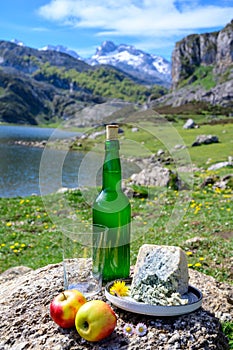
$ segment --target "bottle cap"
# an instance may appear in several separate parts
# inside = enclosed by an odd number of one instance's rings
[[[117,125],[107,125],[106,128],[106,140],[118,140],[118,130],[119,126]]]

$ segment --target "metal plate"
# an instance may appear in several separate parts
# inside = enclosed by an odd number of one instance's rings
[[[201,307],[202,303],[202,293],[196,288],[190,285],[186,294],[182,295],[182,298],[188,299],[188,303],[184,305],[172,306],[168,306],[152,305],[141,302],[136,302],[133,298],[129,297],[119,297],[112,295],[109,291],[115,281],[112,281],[106,285],[105,290],[105,295],[108,300],[114,305],[124,310],[135,313],[140,314],[155,316],[176,316],[186,314],[194,311]],[[127,286],[130,287],[130,280],[125,280]]]

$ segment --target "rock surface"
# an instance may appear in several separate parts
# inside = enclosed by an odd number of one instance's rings
[[[188,350],[207,349],[225,350],[229,349],[228,342],[221,329],[219,318],[233,316],[233,303],[232,298],[233,288],[229,285],[216,282],[213,278],[190,269],[190,284],[195,286],[203,292],[203,307],[190,314],[177,317],[167,318],[152,317],[130,313],[113,306],[118,318],[116,329],[110,337],[96,344],[90,343],[80,338],[75,329],[65,330],[58,327],[51,319],[49,315],[49,305],[53,297],[63,290],[62,264],[55,264],[46,266],[37,270],[28,272],[19,277],[5,281],[1,279],[0,300],[0,350],[79,350],[94,349],[98,350],[109,349],[130,349],[165,350],[184,349]],[[130,321],[135,327],[137,323],[142,322],[147,326],[147,334],[142,337],[136,335],[126,336],[123,332],[123,326]],[[97,298],[106,300],[101,293]]]
[[[233,167],[233,157],[229,156],[228,159],[228,161],[222,162],[217,163],[212,165],[207,169],[209,170],[217,170],[223,167],[230,166],[228,167]]]
[[[219,105],[223,107],[232,107],[233,95],[233,78],[231,80],[218,84],[214,87],[208,90],[205,89],[200,85],[195,86],[191,84],[181,88],[172,91],[172,92],[165,95],[161,97],[151,101],[149,105],[152,109],[156,109],[161,106],[167,106],[178,107],[190,103],[194,103],[193,108],[197,102],[203,102],[208,103],[214,105]]]
[[[198,136],[197,136],[196,140],[193,142],[192,147],[197,146],[199,146],[203,144],[207,144],[218,143],[219,141],[218,137],[214,135],[200,135]]]
[[[196,127],[196,123],[192,120],[194,119],[189,118],[183,126],[184,129],[191,129]]]
[[[171,172],[170,170],[164,167],[157,165],[155,166],[150,166],[142,170],[141,172],[133,174],[130,179],[132,183],[138,185],[143,186],[149,186],[147,185],[153,186],[157,186],[161,187],[166,186],[169,184]]]

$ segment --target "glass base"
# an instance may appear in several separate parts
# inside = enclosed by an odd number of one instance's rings
[[[82,282],[84,283],[75,283],[68,285],[67,289],[75,289],[79,291],[86,297],[90,297],[97,294],[101,291],[101,288],[98,284],[98,286],[94,283],[86,282]]]

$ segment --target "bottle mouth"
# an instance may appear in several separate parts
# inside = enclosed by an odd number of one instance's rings
[[[118,132],[119,126],[117,125],[107,125],[106,128],[106,139],[107,141],[112,140],[118,140]]]

